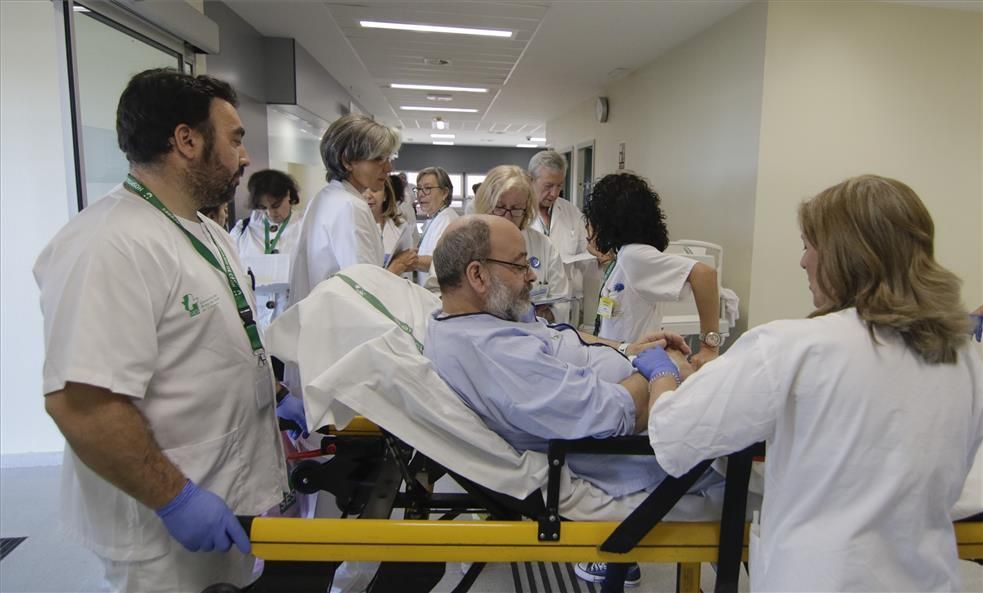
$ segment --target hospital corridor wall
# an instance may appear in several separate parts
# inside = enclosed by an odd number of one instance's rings
[[[611,106],[607,124],[595,121],[593,99],[547,121],[548,136],[560,147],[595,140],[595,179],[617,169],[620,142],[626,145],[626,168],[646,176],[663,198],[672,239],[699,239],[724,246],[723,285],[734,289],[742,300],[738,331],[776,319],[802,317],[812,310],[805,274],[798,265],[801,244],[795,210],[800,201],[850,176],[869,172],[895,177],[911,185],[926,203],[936,223],[936,257],[963,279],[963,303],[972,309],[983,302],[983,63],[983,12],[870,2],[754,2],[604,90]]]

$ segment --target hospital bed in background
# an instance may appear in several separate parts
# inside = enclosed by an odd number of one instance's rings
[[[652,453],[645,437],[551,443],[549,454],[515,451],[485,425],[436,374],[417,348],[430,312],[439,305],[433,294],[373,266],[355,266],[344,271],[350,283],[336,277],[319,285],[309,298],[283,314],[271,328],[267,340],[272,354],[299,365],[309,425],[326,427],[322,450],[333,455],[325,462],[311,461],[295,468],[291,481],[300,491],[331,491],[344,515],[359,519],[244,519],[256,555],[268,562],[257,592],[283,590],[270,581],[288,574],[284,562],[321,562],[329,572],[341,561],[383,561],[369,589],[372,593],[430,591],[443,575],[446,562],[474,562],[453,592],[468,591],[486,562],[580,561],[677,563],[677,591],[699,591],[699,562],[719,562],[716,591],[736,591],[741,561],[747,557],[747,487],[752,451],[738,453],[729,464],[727,484],[702,496],[682,495],[710,461],[682,478],[666,480],[651,496],[643,492],[616,500],[570,473],[564,462],[566,454],[590,449],[600,453]],[[983,524],[960,530],[969,557],[983,557]],[[446,474],[462,486],[463,493],[434,492],[434,483]],[[473,512],[488,513],[489,521],[451,520]],[[389,312],[387,317],[365,297],[374,295]],[[401,508],[403,519],[388,518]]]

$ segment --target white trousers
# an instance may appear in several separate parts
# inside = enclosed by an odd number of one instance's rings
[[[168,553],[161,557],[146,561],[122,562],[101,558],[105,569],[105,579],[110,591],[117,593],[199,593],[209,586],[220,583],[228,583],[241,588],[250,585],[259,575],[254,573],[256,558],[251,555],[244,555],[234,547],[228,552],[190,552],[175,542]]]

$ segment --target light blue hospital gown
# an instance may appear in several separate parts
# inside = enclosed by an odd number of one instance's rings
[[[614,349],[600,344],[586,345],[570,325],[549,326],[542,320],[529,323],[507,321],[486,313],[446,316],[438,309],[429,323],[425,354],[433,363],[437,372],[484,421],[489,428],[501,436],[518,451],[530,450],[546,452],[549,439],[603,438],[634,434],[635,405],[627,390],[618,384],[633,373],[632,364]],[[655,488],[667,475],[653,456],[580,455],[567,456],[567,462],[573,472],[615,497]]]

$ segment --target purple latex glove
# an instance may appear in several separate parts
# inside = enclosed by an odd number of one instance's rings
[[[654,378],[663,375],[670,375],[674,377],[678,385],[681,381],[681,376],[678,369],[661,346],[658,346],[642,351],[634,360],[632,364],[645,378],[651,381]]]
[[[247,554],[251,551],[251,544],[248,536],[236,517],[224,501],[212,492],[201,489],[189,479],[180,493],[168,503],[156,511],[170,534],[189,551],[212,551],[227,552],[234,543],[242,553]]]
[[[276,411],[278,418],[293,422],[300,428],[298,429],[289,429],[287,432],[291,439],[296,439],[302,435],[306,439],[309,435],[304,408],[302,400],[289,393],[280,400],[277,406]]]
[[[983,341],[983,315],[975,314],[971,314],[970,317],[973,324],[973,329],[972,334],[976,341],[979,342]]]

